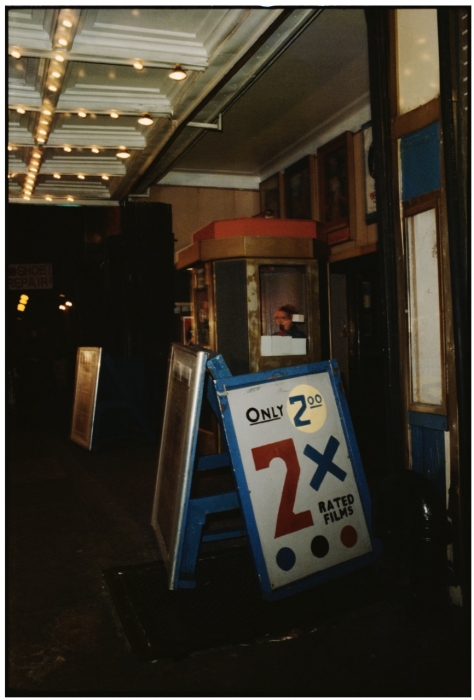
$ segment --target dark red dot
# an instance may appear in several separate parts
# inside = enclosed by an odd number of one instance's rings
[[[352,526],[348,525],[343,528],[341,532],[340,537],[342,544],[348,548],[353,547],[357,542],[358,538],[357,531]]]

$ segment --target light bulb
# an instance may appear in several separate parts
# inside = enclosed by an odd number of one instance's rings
[[[138,123],[139,123],[146,126],[153,124],[153,120],[149,114],[146,114],[144,115],[138,119]]]
[[[176,81],[180,81],[184,80],[187,76],[186,72],[182,69],[180,65],[176,65],[174,69],[169,73],[169,77],[172,79]]]

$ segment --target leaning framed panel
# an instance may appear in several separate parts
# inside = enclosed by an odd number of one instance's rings
[[[94,422],[96,409],[99,378],[102,356],[102,347],[78,347],[76,355],[76,367],[72,419],[70,435],[70,439],[89,450],[92,449]]]
[[[378,554],[378,542],[372,539],[370,498],[336,362],[329,361],[216,380],[216,388],[247,529],[261,587],[265,598],[277,599],[354,570],[372,561]]]
[[[155,531],[162,556],[167,570],[169,590],[177,588],[183,544],[184,532],[194,464],[208,353],[200,348],[188,347],[174,342],[171,347],[165,408],[152,513],[152,526]]]

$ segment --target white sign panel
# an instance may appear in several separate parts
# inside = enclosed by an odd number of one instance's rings
[[[256,385],[228,388],[226,396],[245,480],[245,494],[250,502],[269,584],[273,590],[372,552],[372,545],[359,488],[361,479],[356,476],[329,373],[323,372],[285,378]],[[230,436],[230,445],[235,436]]]

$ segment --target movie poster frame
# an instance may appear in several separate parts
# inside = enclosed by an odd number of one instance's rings
[[[355,235],[356,225],[355,178],[353,133],[347,130],[317,150],[318,183],[319,195],[319,219],[323,226],[328,245],[334,245],[352,240]],[[331,168],[330,164],[334,159],[337,164],[336,176],[342,184],[343,195],[347,200],[347,206],[346,211],[335,219],[328,214],[328,193],[332,190],[331,181]]]
[[[76,354],[76,360],[74,393],[70,435],[70,440],[91,451],[92,447],[99,381],[102,359],[102,347],[78,347]],[[91,355],[92,363],[87,363],[90,367],[86,374],[85,364],[82,360],[86,352]],[[86,413],[86,426],[81,426],[81,416]]]
[[[285,218],[291,219],[316,220],[317,199],[316,178],[316,159],[314,155],[310,154],[305,156],[286,168],[284,171],[284,186]],[[299,200],[299,207],[295,207],[295,200]],[[305,216],[300,215],[303,212]]]
[[[284,193],[284,182],[283,173],[278,172],[260,183],[259,187],[260,205],[260,214],[265,216],[265,212],[272,210],[274,218],[285,218]]]
[[[172,343],[170,352],[167,388],[152,512],[151,524],[155,532],[168,576],[168,586],[170,590],[178,588],[178,583],[189,500],[197,446],[200,413],[202,404],[207,361],[209,354],[201,348],[185,346],[179,343]]]

